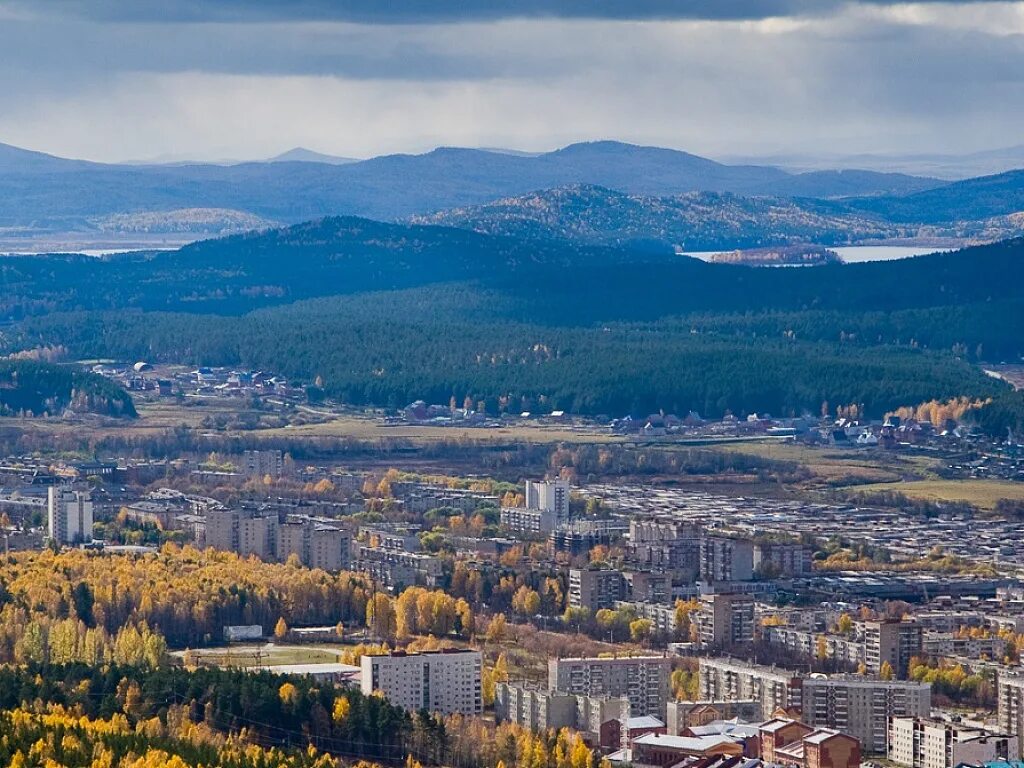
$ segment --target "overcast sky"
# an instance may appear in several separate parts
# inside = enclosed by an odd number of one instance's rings
[[[964,152],[1024,143],[1024,2],[946,2],[902,4],[819,0],[383,0],[0,0],[0,141],[67,156],[112,161],[173,155],[208,159],[265,157],[298,145],[354,158],[452,145],[546,150],[579,140],[606,138],[673,147],[711,156],[785,153]]]

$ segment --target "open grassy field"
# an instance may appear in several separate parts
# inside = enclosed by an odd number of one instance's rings
[[[334,663],[338,661],[339,654],[344,650],[344,646],[322,645],[282,645],[270,643],[238,645],[205,649],[196,649],[191,652],[202,664],[223,667],[275,666],[299,664]],[[174,655],[182,656],[183,652],[179,652]]]
[[[909,497],[937,501],[963,501],[984,509],[992,509],[1000,499],[1024,501],[1024,483],[1010,481],[982,479],[944,480],[939,478],[903,482],[880,483],[858,486],[850,490],[867,492],[888,491],[898,492]]]
[[[757,456],[771,460],[796,462],[809,469],[814,476],[809,485],[834,487],[872,483],[885,483],[898,482],[909,476],[914,477],[927,476],[931,460],[924,457],[908,456],[847,448],[822,447],[810,446],[789,442],[750,442],[716,446],[714,450],[723,450]]]
[[[378,418],[344,415],[319,423],[273,429],[261,430],[252,434],[269,437],[279,436],[346,437],[363,440],[393,439],[414,442],[429,442],[447,440],[485,441],[502,443],[519,442],[550,443],[557,442],[598,443],[616,442],[622,439],[612,435],[590,430],[578,430],[568,427],[524,423],[506,427],[494,428],[447,426],[386,425]]]

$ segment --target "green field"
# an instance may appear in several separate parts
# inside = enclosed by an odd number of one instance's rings
[[[858,486],[852,490],[867,492],[888,491],[901,493],[909,497],[934,501],[960,501],[969,503],[982,509],[993,509],[999,500],[1006,499],[1017,501],[1024,501],[1024,483],[1000,480],[972,479],[955,480],[928,479],[915,481],[878,483]]]

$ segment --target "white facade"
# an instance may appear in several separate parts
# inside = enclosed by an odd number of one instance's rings
[[[418,653],[393,652],[387,655],[363,656],[361,660],[361,691],[368,696],[379,690],[394,705],[412,712],[423,709],[444,714],[479,714],[482,710],[481,669],[483,660],[479,651],[453,649]]]
[[[48,489],[47,508],[49,537],[58,544],[75,544],[92,541],[93,535],[93,507],[89,490],[85,488],[52,486]]]
[[[979,727],[966,726],[960,723],[929,719],[895,717],[890,721],[888,752],[888,758],[895,763],[912,768],[954,768],[962,764],[978,765],[993,762],[1019,761],[1020,756],[1019,737],[992,732]]]
[[[530,509],[537,509],[554,513],[557,525],[569,521],[569,510],[570,488],[568,481],[558,479],[542,482],[526,481],[525,488],[525,497],[526,507]]]

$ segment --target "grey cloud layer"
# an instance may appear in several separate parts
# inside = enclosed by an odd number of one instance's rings
[[[1019,143],[1017,126],[1024,122],[1024,3],[883,5],[793,2],[671,4],[677,15],[703,7],[734,13],[783,8],[794,15],[813,6],[817,14],[742,20],[677,19],[655,23],[599,18],[511,18],[491,21],[458,17],[462,23],[371,24],[312,18],[327,5],[292,5],[288,18],[270,18],[277,4],[246,3],[261,10],[241,23],[226,20],[235,3],[217,4],[221,20],[188,21],[190,5],[173,4],[178,20],[146,13],[146,0],[132,19],[114,13],[115,6],[44,0],[22,10],[0,1],[0,82],[5,100],[0,115],[0,140],[97,159],[144,157],[170,151],[209,156],[260,156],[300,144],[349,156],[423,149],[443,143],[544,149],[581,139],[612,138],[667,145],[704,153],[772,152],[794,147],[836,151],[934,150],[953,151]],[[360,6],[342,4],[349,16]],[[647,3],[647,11],[670,4]]]
[[[206,0],[34,0],[30,3],[21,0],[11,5],[27,10],[49,14],[71,15],[107,21],[154,22],[280,21],[317,20],[376,24],[447,23],[467,21],[489,21],[512,18],[549,18],[635,20],[738,20],[823,14],[848,4],[849,0],[393,0]],[[892,5],[894,0],[858,0],[861,4]],[[939,4],[964,4],[973,0],[925,0]]]

